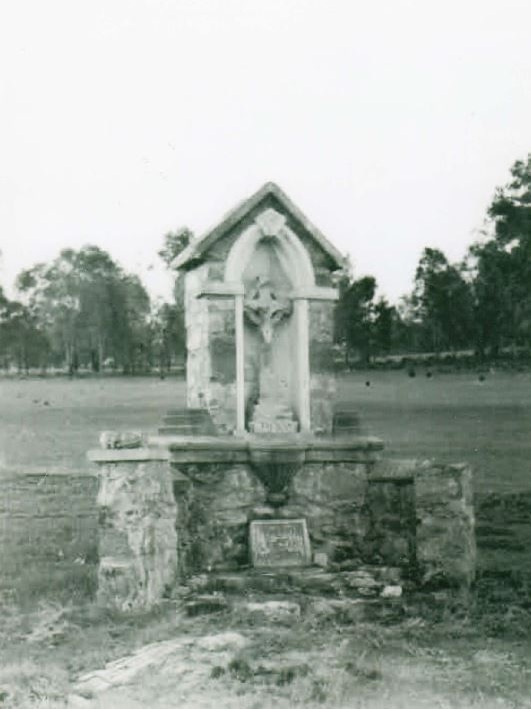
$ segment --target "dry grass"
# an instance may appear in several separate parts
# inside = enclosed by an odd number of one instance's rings
[[[126,615],[107,613],[89,604],[82,607],[62,607],[47,603],[22,618],[16,608],[4,615],[3,633],[9,644],[0,653],[0,694],[6,707],[61,707],[73,679],[89,669],[98,668],[144,644],[184,635],[188,637],[236,630],[252,641],[250,645],[213,670],[207,682],[180,687],[171,676],[151,672],[134,692],[141,705],[160,709],[172,707],[230,707],[262,709],[268,707],[352,707],[356,709],[419,709],[437,707],[456,709],[487,707],[524,709],[531,706],[530,636],[517,640],[494,636],[474,610],[459,610],[446,603],[440,609],[413,607],[405,618],[392,624],[342,624],[308,617],[289,627],[251,625],[231,612],[190,619],[182,616],[175,605],[169,603],[152,613]]]

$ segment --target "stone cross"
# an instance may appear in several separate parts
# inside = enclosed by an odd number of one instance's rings
[[[244,310],[247,318],[254,324],[258,326],[262,335],[264,342],[269,346],[272,340],[274,326],[291,314],[292,307],[291,302],[287,298],[281,299],[277,298],[270,284],[269,280],[261,276],[257,276],[256,280],[244,302]]]

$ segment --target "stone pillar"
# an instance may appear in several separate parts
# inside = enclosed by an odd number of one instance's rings
[[[176,523],[177,510],[172,487],[172,478],[168,462],[162,458],[160,452],[142,448],[131,450],[109,450],[90,453],[91,460],[99,464],[100,485],[97,500],[99,511],[99,542],[98,601],[107,607],[114,607],[124,610],[136,608],[148,608],[160,601],[175,582],[178,568]]]
[[[318,435],[326,435],[332,433],[333,417],[333,402],[335,393],[334,352],[334,317],[336,292],[331,289],[320,289],[325,293],[322,297],[310,300],[309,307],[309,350],[310,372],[311,426],[313,432]]]
[[[421,584],[468,587],[475,577],[476,547],[474,528],[474,519],[472,473],[470,466],[465,464],[441,465],[425,462],[415,471],[414,484],[417,525],[416,534],[416,555]]]
[[[472,482],[472,470],[467,464],[439,464],[429,461],[412,460],[383,460],[375,465],[369,477],[371,492],[368,498],[368,507],[371,518],[371,524],[367,541],[367,551],[382,555],[388,563],[402,564],[409,556],[416,571],[417,580],[421,586],[465,588],[469,587],[475,576],[476,552]],[[412,543],[414,555],[408,550]]]
[[[223,295],[213,295],[207,294],[201,297],[208,300],[208,326],[210,373],[205,402],[213,420],[221,433],[233,434],[237,427],[237,358],[236,347],[235,298],[233,294]]]
[[[191,408],[200,408],[208,410],[220,433],[243,432],[242,386],[243,382],[243,348],[237,346],[243,344],[242,330],[243,326],[242,304],[243,286],[239,284],[209,281],[207,267],[200,267],[186,274],[187,376],[187,405]]]

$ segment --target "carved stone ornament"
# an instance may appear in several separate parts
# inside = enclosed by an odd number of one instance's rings
[[[266,237],[277,236],[284,227],[286,223],[286,218],[275,210],[271,208],[265,210],[255,218],[255,222]]]
[[[265,343],[270,344],[272,340],[274,326],[290,315],[292,311],[292,302],[287,298],[279,298],[275,293],[271,287],[269,279],[257,275],[255,283],[254,283],[244,301],[244,311],[248,320],[259,328]]]

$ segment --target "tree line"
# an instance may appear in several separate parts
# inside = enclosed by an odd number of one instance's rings
[[[363,362],[369,362],[373,357],[398,353],[449,353],[464,350],[472,351],[479,360],[495,359],[508,350],[528,358],[531,354],[531,154],[526,160],[515,162],[511,169],[509,182],[496,190],[486,215],[485,226],[479,240],[469,246],[465,257],[460,263],[451,263],[440,249],[425,247],[416,268],[412,291],[393,306],[384,298],[376,299],[376,280],[370,276],[354,279],[350,273],[343,274],[339,284],[340,300],[336,315],[336,340],[344,349],[346,358],[354,357]]]
[[[88,244],[79,250],[63,249],[51,263],[39,263],[19,274],[15,282],[16,299],[9,299],[0,286],[0,366],[6,371],[28,372],[37,369],[44,373],[51,369],[59,369],[73,375],[83,369],[99,372],[104,369],[130,374],[157,369],[162,376],[177,362],[182,362],[184,355],[184,319],[182,289],[176,288],[174,303],[152,302],[138,275],[127,273],[106,251]],[[185,230],[165,235],[164,245],[159,254],[168,266],[178,250],[186,245],[189,236]]]
[[[377,356],[405,353],[473,351],[481,359],[494,359],[506,348],[529,355],[531,351],[531,155],[524,161],[518,161],[511,167],[509,183],[497,189],[488,210],[481,239],[471,245],[461,263],[451,263],[440,249],[425,247],[417,264],[412,291],[395,304],[377,295],[377,282],[371,275],[355,279],[350,268],[338,277],[339,299],[335,321],[336,342],[349,364],[355,360],[367,363]],[[157,369],[162,376],[177,362],[183,362],[185,346],[183,283],[177,278],[172,303],[152,302],[138,276],[128,273],[101,248],[88,245],[78,250],[64,248],[51,263],[40,263],[20,273],[16,280],[16,299],[9,299],[0,285],[0,368],[20,371],[60,369],[72,375],[86,368],[96,372],[106,369],[132,374]],[[166,234],[159,255],[168,267],[193,236],[186,228]]]

